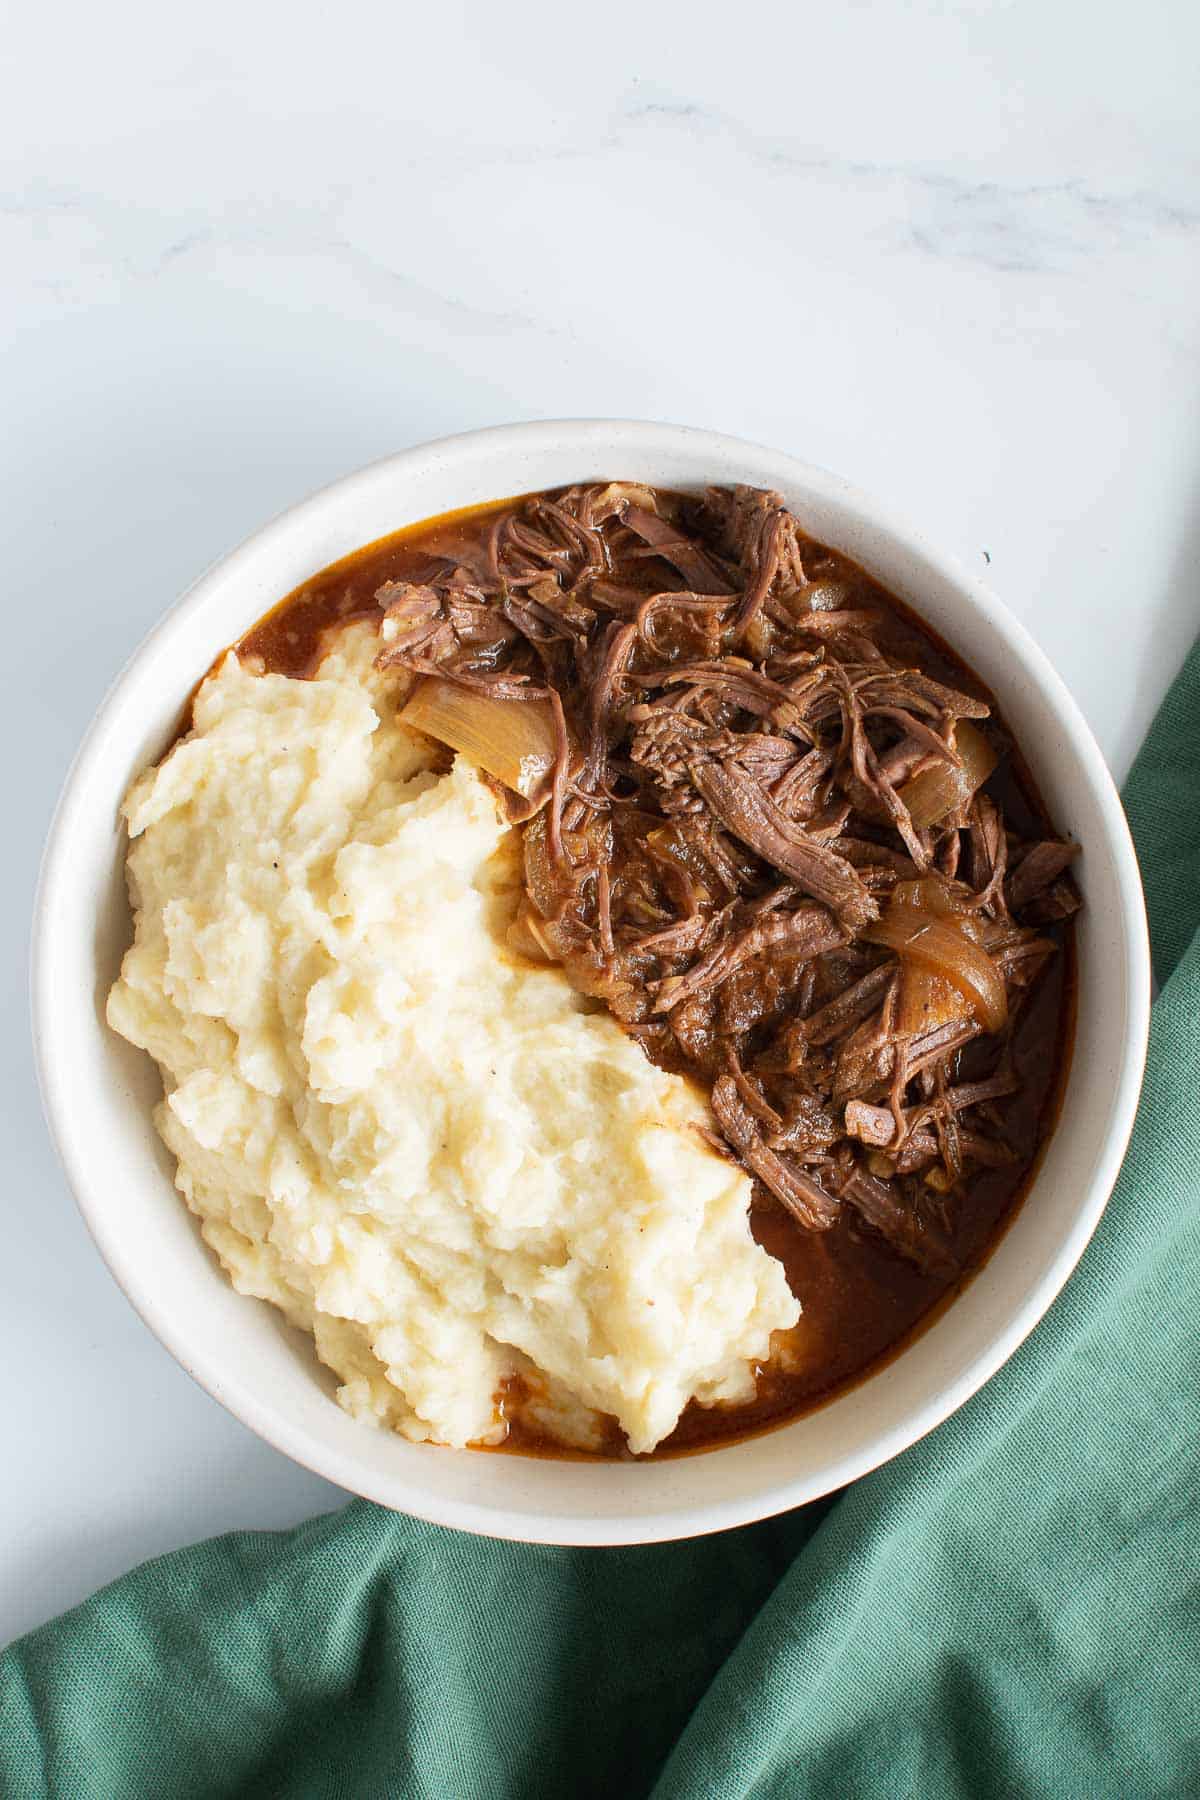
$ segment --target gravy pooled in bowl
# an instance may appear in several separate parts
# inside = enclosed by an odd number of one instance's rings
[[[742,488],[693,499],[617,482],[502,503],[411,528],[354,554],[290,596],[220,661],[196,694],[191,729],[127,797],[135,939],[109,1001],[110,1023],[160,1062],[166,1093],[155,1122],[178,1162],[177,1183],[238,1289],[270,1299],[312,1336],[348,1410],[417,1439],[612,1455],[698,1447],[797,1414],[877,1364],[979,1263],[1024,1190],[1053,1117],[1070,1046],[1071,846],[1056,838],[989,698],[955,658],[856,566],[807,537],[776,496]]]

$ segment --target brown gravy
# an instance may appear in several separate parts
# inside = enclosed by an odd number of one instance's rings
[[[803,1231],[771,1200],[756,1201],[750,1220],[757,1242],[781,1261],[805,1311],[795,1336],[803,1354],[795,1371],[759,1370],[755,1400],[733,1408],[689,1406],[671,1436],[653,1452],[654,1457],[693,1452],[783,1423],[829,1400],[903,1350],[964,1287],[998,1242],[1029,1187],[1057,1115],[1068,1072],[1074,1025],[1074,939],[1071,924],[1048,930],[1059,944],[1018,1027],[1014,1049],[1023,1084],[1006,1107],[1006,1132],[1022,1159],[1012,1167],[977,1173],[960,1214],[952,1246],[962,1274],[951,1280],[919,1271],[846,1214],[829,1232]],[[496,514],[515,504],[509,499],[441,515],[379,539],[320,571],[282,600],[239,641],[239,654],[260,657],[268,669],[302,679],[312,674],[323,652],[322,634],[355,618],[379,618],[375,592],[387,580],[420,581],[431,557],[470,555]],[[831,554],[831,563],[888,614],[890,644],[911,648],[932,675],[991,700],[987,688],[907,607],[845,558]],[[1009,752],[987,786],[1018,826],[1050,835],[1050,823],[1031,774],[1010,739]],[[503,1399],[509,1430],[503,1451],[556,1456],[629,1456],[615,1420],[600,1451],[572,1452],[523,1423],[520,1388],[515,1382]],[[973,1074],[970,1045],[961,1059],[965,1079]],[[992,711],[998,737],[1006,738],[1002,717]]]

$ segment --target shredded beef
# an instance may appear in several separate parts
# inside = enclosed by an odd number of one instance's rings
[[[1078,846],[1068,842],[1044,841],[1033,844],[1025,851],[1007,880],[1007,896],[1009,908],[1018,915],[1028,912],[1031,903],[1045,894],[1046,890],[1058,885],[1058,880],[1078,854]]]
[[[747,1167],[803,1226],[816,1230],[826,1229],[835,1222],[838,1212],[837,1201],[803,1170],[767,1146],[753,1115],[740,1094],[732,1076],[725,1075],[718,1078],[712,1089],[713,1110],[726,1138]]]
[[[954,1220],[976,1174],[1012,1163],[1004,1113],[1021,1084],[1012,1049],[1014,1024],[1055,944],[1036,927],[1054,927],[1080,904],[1069,870],[1077,846],[1016,831],[989,783],[973,791],[955,735],[963,721],[989,721],[988,701],[937,677],[912,630],[901,632],[880,589],[803,531],[778,494],[745,487],[711,490],[697,501],[618,481],[535,496],[499,514],[468,567],[432,557],[419,582],[389,582],[376,596],[385,616],[380,662],[550,710],[557,748],[547,799],[523,825],[527,889],[521,927],[583,992],[601,999],[655,1061],[691,1072],[707,1084],[719,1143],[804,1230],[865,1228],[919,1268],[945,1275],[954,1269]],[[940,976],[923,965],[911,907],[938,923],[937,942],[959,947]],[[1005,736],[985,722],[1001,754]]]

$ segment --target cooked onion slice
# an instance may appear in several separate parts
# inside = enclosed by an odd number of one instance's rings
[[[943,975],[936,973],[920,962],[908,960],[903,969],[895,1026],[902,1037],[917,1037],[969,1016],[972,1008],[962,992]]]
[[[903,907],[944,916],[951,916],[963,919],[966,926],[971,922],[971,915],[961,903],[956,903],[950,884],[945,877],[936,872],[918,879],[897,882],[892,890],[890,911]]]
[[[1006,990],[1002,974],[987,952],[971,939],[956,920],[905,906],[890,908],[886,916],[867,927],[862,935],[897,952],[903,966],[916,965],[945,980],[966,998],[981,1025],[990,1033],[1001,1029],[1007,1016]]]
[[[934,825],[966,806],[975,792],[995,769],[998,759],[997,753],[984,735],[967,721],[961,719],[956,726],[955,744],[961,767],[941,760],[916,774],[897,791],[916,826],[921,829]]]
[[[508,947],[515,955],[535,964],[550,964],[560,960],[547,938],[545,924],[527,899],[522,900],[517,912],[507,929],[506,940]]]
[[[462,753],[471,762],[529,802],[540,805],[548,798],[556,751],[554,722],[550,702],[541,699],[519,700],[495,698],[430,676],[421,681],[399,715],[402,721]]]

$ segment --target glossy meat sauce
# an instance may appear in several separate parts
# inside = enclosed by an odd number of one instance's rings
[[[1053,1125],[1069,1065],[1074,1012],[1073,933],[1069,925],[1046,932],[1060,941],[1060,953],[1051,958],[1016,1033],[1016,1057],[1023,1084],[1005,1107],[1006,1134],[1021,1158],[1014,1166],[975,1174],[953,1240],[956,1260],[965,1273],[952,1281],[918,1271],[845,1211],[831,1231],[805,1232],[767,1195],[756,1199],[750,1221],[758,1243],[781,1261],[804,1310],[793,1338],[800,1351],[794,1371],[760,1370],[755,1400],[743,1406],[707,1408],[692,1404],[655,1456],[696,1450],[785,1421],[833,1397],[904,1347],[964,1285],[995,1245],[1033,1178],[1038,1155]],[[508,500],[427,520],[364,547],[322,571],[285,598],[240,640],[239,653],[260,657],[269,669],[299,678],[311,674],[322,653],[321,634],[356,617],[379,618],[375,592],[387,580],[421,581],[431,556],[469,559],[496,513],[514,504]],[[924,670],[940,680],[986,694],[979,680],[908,609],[845,559],[837,560],[871,604],[887,609],[890,644],[903,645]],[[1049,835],[1050,826],[1031,776],[1012,747],[987,785],[1016,825]],[[615,1421],[602,1452],[573,1452],[523,1426],[519,1383],[503,1399],[509,1431],[503,1450],[560,1456],[629,1455]],[[962,1052],[961,1075],[972,1078],[972,1049],[987,1054],[979,1042]],[[994,735],[1004,741],[1003,720],[993,711]]]

